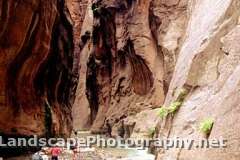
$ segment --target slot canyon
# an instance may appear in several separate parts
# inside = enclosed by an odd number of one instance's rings
[[[0,0],[0,136],[4,139],[11,137],[31,137],[35,135],[48,138],[53,137],[69,138],[77,131],[87,131],[94,135],[101,134],[125,139],[130,138],[174,138],[191,139],[196,141],[202,138],[211,139],[223,139],[227,142],[226,147],[202,149],[197,147],[192,149],[178,148],[165,149],[152,146],[147,150],[158,160],[239,160],[240,154],[240,39],[240,0],[234,0],[68,0]],[[0,146],[0,157],[5,157],[24,154],[30,149],[18,149],[10,150]],[[203,131],[206,123],[210,124],[208,130]],[[95,160],[102,160],[99,158],[89,158]],[[37,152],[39,148],[34,148],[33,151]],[[136,160],[133,157],[125,160]]]

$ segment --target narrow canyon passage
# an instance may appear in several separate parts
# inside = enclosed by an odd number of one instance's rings
[[[112,160],[209,160],[239,160],[240,154],[240,107],[239,103],[240,95],[240,0],[234,0],[76,0],[0,0],[0,157],[9,160],[26,160],[39,153],[51,157],[52,149],[60,149],[62,154],[59,159],[74,159],[75,152],[81,154],[81,159],[99,160],[103,159]],[[54,141],[54,145],[14,146],[2,146],[11,139],[22,138],[28,140],[35,137],[48,140],[52,138],[61,138],[65,141],[68,137],[74,139],[102,135],[104,140],[151,140],[143,150],[133,148],[107,147],[103,149],[95,144],[92,148],[88,146],[84,149],[70,143],[60,147],[58,141]],[[154,142],[158,139],[172,141],[172,145],[160,147]],[[180,141],[189,140],[193,145],[174,146],[176,138]],[[205,148],[199,144],[202,140],[206,140],[209,145]],[[208,143],[215,139],[219,145],[212,146]]]

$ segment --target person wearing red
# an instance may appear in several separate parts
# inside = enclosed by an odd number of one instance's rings
[[[58,160],[59,155],[62,153],[62,149],[57,146],[52,148],[51,147],[50,151],[52,158],[52,160]]]

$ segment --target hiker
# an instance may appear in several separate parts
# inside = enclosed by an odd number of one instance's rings
[[[32,159],[33,160],[43,160],[43,159],[38,151],[37,153],[33,154]]]
[[[34,154],[33,153],[32,160],[48,160],[48,156],[46,154],[45,150],[41,149],[42,150],[38,152]]]
[[[58,144],[56,146],[50,149],[51,157],[52,155],[52,160],[58,160],[59,155],[62,153],[62,149],[60,148]]]
[[[80,152],[79,153],[79,148],[77,143],[73,143],[69,142],[71,143],[67,145],[71,146],[68,148],[72,151],[73,155],[73,160],[77,160],[77,158]],[[77,131],[74,131],[75,136],[78,136],[77,135]],[[75,142],[79,141],[78,140],[77,137],[75,137]]]
[[[74,156],[73,154],[73,160],[77,160],[77,158],[78,158],[80,153],[78,147],[76,147],[72,149],[73,151]]]
[[[110,124],[109,121],[109,120],[106,121],[107,133],[109,137],[112,137],[112,133],[111,135],[112,132],[112,129]]]
[[[47,149],[48,148],[42,148],[40,152],[40,154],[42,158],[42,160],[48,160]]]

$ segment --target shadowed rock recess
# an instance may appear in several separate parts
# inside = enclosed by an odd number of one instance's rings
[[[199,130],[200,123],[208,118],[213,118],[214,124],[207,138],[218,138],[222,137],[228,141],[228,147],[223,149],[215,149],[201,150],[197,148],[190,150],[179,149],[161,150],[155,150],[158,160],[190,160],[194,159],[201,160],[223,160],[228,159],[235,160],[239,159],[239,97],[239,57],[240,53],[239,46],[240,0],[216,0],[212,1],[204,0],[108,0],[90,0],[85,7],[84,18],[81,29],[80,76],[79,81],[73,115],[75,129],[90,129],[94,133],[110,131],[113,136],[134,137],[147,137],[150,131],[154,131],[156,137],[165,138],[181,137],[197,140],[205,137]],[[178,101],[179,97],[184,90],[186,91],[184,98],[181,98],[181,105],[174,114],[170,114],[161,120],[158,114],[160,106],[168,107]]]
[[[153,35],[150,26],[149,17],[152,15],[149,13],[150,1],[139,2],[135,1],[95,1],[89,3],[89,7],[86,8],[86,16],[93,20],[90,27],[87,19],[83,22],[83,26],[87,26],[83,29],[82,39],[86,34],[91,33],[92,37],[82,44],[81,57],[87,59],[80,62],[81,68],[86,76],[85,81],[81,84],[86,86],[86,97],[83,95],[78,97],[76,102],[79,107],[79,113],[84,113],[83,110],[88,113],[88,117],[84,116],[83,120],[86,124],[77,125],[76,128],[87,127],[91,127],[92,133],[98,133],[105,132],[107,128],[106,124],[109,123],[112,128],[116,125],[121,124],[124,118],[130,115],[134,115],[139,112],[145,109],[155,108],[163,103],[164,96],[163,83],[163,57],[159,47],[157,47],[156,40]],[[137,107],[136,103],[143,103]],[[78,93],[82,92],[80,88]],[[84,120],[86,117],[88,121]]]
[[[34,135],[51,137],[59,135],[64,136],[69,136],[72,129],[72,122],[71,109],[74,98],[78,75],[73,73],[74,53],[73,31],[70,16],[66,7],[64,0],[53,0],[49,1],[43,0],[0,0],[0,92],[0,133],[6,137],[11,136],[29,136]]]

